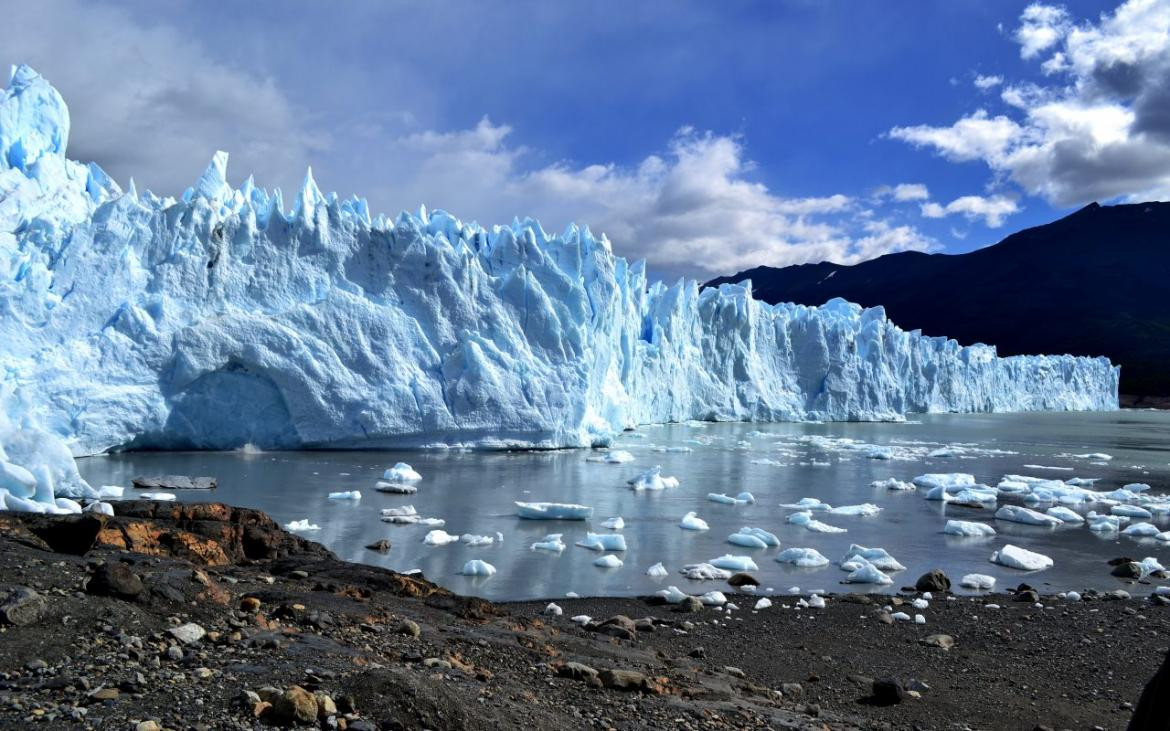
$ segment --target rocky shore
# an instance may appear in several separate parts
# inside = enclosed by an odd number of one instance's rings
[[[376,729],[616,728],[1113,729],[1126,728],[1143,689],[1167,654],[1170,608],[1117,593],[1087,594],[1078,603],[1023,592],[970,599],[932,592],[928,624],[894,621],[893,616],[921,594],[900,597],[832,596],[823,608],[794,607],[794,598],[772,597],[773,606],[754,611],[758,597],[727,592],[738,612],[636,599],[576,599],[500,604],[455,595],[421,578],[341,561],[320,545],[285,532],[262,512],[214,504],[122,502],[115,517],[94,514],[58,517],[0,512],[0,728],[189,729],[317,728]]]

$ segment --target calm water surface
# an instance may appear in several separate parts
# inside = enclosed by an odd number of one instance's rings
[[[896,589],[930,568],[942,568],[956,581],[964,573],[991,573],[1003,588],[1023,580],[1051,591],[1119,586],[1104,561],[1121,555],[1170,561],[1170,550],[1155,540],[1093,534],[1085,527],[1040,528],[993,520],[991,510],[975,510],[923,500],[923,492],[889,492],[869,487],[872,481],[895,477],[905,481],[927,472],[966,472],[993,486],[1006,474],[1098,478],[1097,489],[1144,481],[1158,493],[1170,492],[1170,412],[1123,411],[1077,414],[927,415],[902,424],[705,424],[646,427],[623,436],[615,446],[637,457],[626,465],[590,462],[600,453],[586,450],[535,453],[407,452],[139,453],[81,459],[78,468],[91,485],[129,485],[134,476],[164,474],[215,475],[221,487],[213,493],[178,492],[181,501],[220,501],[264,510],[282,523],[307,518],[322,529],[301,534],[325,544],[343,558],[400,570],[421,569],[429,578],[456,591],[499,600],[585,595],[637,595],[674,584],[691,593],[726,588],[722,582],[689,582],[676,573],[683,564],[707,561],[727,553],[753,556],[764,587],[839,590],[845,573],[835,566],[805,571],[773,561],[778,549],[752,550],[726,544],[726,536],[747,525],[777,533],[784,547],[811,547],[837,561],[852,543],[887,548],[908,570],[894,575]],[[427,527],[381,523],[380,509],[410,504],[422,515],[445,519],[448,533],[504,534],[503,544],[484,547],[423,545]],[[791,511],[778,506],[812,496],[837,506],[873,502],[884,510],[868,517],[816,516],[849,532],[819,535],[785,522]],[[595,568],[596,552],[572,545],[613,515],[624,517],[627,546],[618,569]],[[595,508],[592,523],[519,520],[513,502],[519,500],[581,503]],[[990,564],[991,552],[1008,542],[1052,556],[1056,567],[1033,575]],[[425,477],[414,496],[385,495],[372,489],[383,470],[398,461],[408,462]],[[633,492],[625,482],[655,464],[681,481],[679,488],[662,492]],[[957,538],[940,533],[947,517],[994,523],[1000,535],[989,539]],[[499,572],[491,578],[467,578],[456,573],[472,557],[492,563]],[[708,492],[734,494],[747,490],[758,499],[755,505],[729,506],[707,501]],[[530,550],[530,544],[556,531],[569,546],[561,555]],[[874,459],[842,439],[890,447],[899,459]],[[680,517],[692,510],[710,524],[709,532],[680,530]],[[329,501],[327,492],[360,489],[362,501]],[[662,580],[645,576],[646,568],[661,560],[672,574]],[[379,538],[389,538],[394,546],[385,556],[363,548]],[[1071,455],[1103,451],[1114,458],[1104,465]],[[957,457],[928,457],[930,450],[957,446]]]

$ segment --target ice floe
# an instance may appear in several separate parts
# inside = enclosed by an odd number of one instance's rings
[[[960,581],[960,586],[971,589],[985,591],[989,591],[995,588],[996,578],[989,575],[974,573],[963,575]]]
[[[812,532],[827,533],[833,534],[838,533],[846,533],[847,529],[833,526],[822,522],[813,518],[811,513],[807,511],[799,511],[789,516],[787,522],[792,524],[801,526]]]
[[[593,565],[602,568],[619,568],[624,564],[617,556],[609,554],[600,557],[593,561]]]
[[[968,537],[988,537],[996,535],[996,531],[993,526],[983,523],[969,521],[955,520],[947,520],[943,530],[944,534]]]
[[[496,572],[496,568],[491,564],[479,559],[472,559],[465,563],[460,573],[466,576],[475,576],[488,577],[493,576]]]
[[[885,489],[891,491],[912,491],[918,488],[912,483],[901,481],[892,477],[884,480],[880,480],[871,482],[871,487],[878,489]]]
[[[528,502],[514,501],[517,508],[517,516],[522,519],[539,520],[552,520],[583,521],[592,518],[593,507],[576,504],[549,502]]]
[[[1082,524],[1086,521],[1083,516],[1069,508],[1064,506],[1054,506],[1045,510],[1046,514],[1055,518],[1066,524]]]
[[[562,539],[562,534],[548,534],[540,541],[535,542],[530,546],[530,550],[539,550],[560,553],[564,551],[566,546]]]
[[[1023,507],[1011,505],[1006,505],[999,508],[995,515],[996,520],[1019,523],[1028,525],[1052,527],[1062,525],[1063,521],[1059,518],[1048,514],[1042,513]]]
[[[789,563],[801,568],[815,568],[829,565],[830,561],[816,549],[795,547],[783,550],[776,556],[775,561],[782,563]]]
[[[726,554],[715,559],[710,560],[708,563],[717,568],[738,572],[757,571],[758,567],[754,561],[748,556],[739,556],[730,554]]]
[[[625,528],[625,523],[622,517],[619,516],[613,517],[606,520],[601,523],[601,527],[611,530],[619,531]]]
[[[417,493],[418,489],[416,485],[399,482],[391,482],[380,480],[375,483],[374,487],[375,491],[384,493],[410,495]]]
[[[315,524],[310,523],[308,519],[302,519],[300,520],[295,520],[285,524],[284,529],[288,531],[315,531],[320,530],[320,526]]]
[[[344,491],[332,492],[328,494],[328,499],[335,500],[346,500],[355,501],[360,500],[362,496],[360,491],[355,490],[353,491]]]
[[[408,464],[403,462],[398,462],[392,467],[384,471],[383,476],[384,480],[390,482],[413,482],[422,480],[422,476]]]
[[[733,497],[725,494],[713,493],[708,493],[707,498],[709,501],[723,504],[735,505],[754,504],[756,501],[753,495],[749,492],[742,492]]]
[[[1037,571],[1053,567],[1053,561],[1050,557],[1018,547],[1010,543],[991,555],[990,561],[1006,567],[1027,571]]]
[[[447,533],[443,530],[439,529],[435,529],[428,532],[422,540],[423,544],[434,546],[443,546],[458,542],[460,540],[460,536]]]
[[[576,545],[582,547],[592,550],[599,551],[624,551],[628,549],[624,535],[617,533],[612,533],[600,534],[588,532],[585,538],[577,542]]]
[[[736,533],[730,535],[727,540],[730,544],[751,548],[757,548],[778,547],[780,544],[778,537],[771,533],[762,529],[749,527],[743,527]]]
[[[725,580],[730,578],[732,571],[714,566],[709,563],[701,563],[697,564],[689,564],[680,569],[680,573],[690,580],[702,581],[709,580]]]
[[[841,561],[841,569],[852,571],[861,567],[860,561],[870,563],[880,570],[893,572],[905,570],[905,566],[901,564],[883,548],[869,548],[856,544],[852,544]]]
[[[646,572],[646,575],[653,578],[663,578],[669,575],[668,571],[663,564],[664,563],[659,562],[648,568]]]
[[[703,520],[697,517],[696,512],[692,511],[685,514],[679,525],[682,529],[697,531],[705,531],[709,529],[708,524]]]
[[[678,479],[674,477],[663,477],[661,474],[661,466],[656,466],[637,476],[629,480],[628,483],[634,491],[659,491],[671,488],[676,488],[680,485]]]
[[[591,462],[598,462],[610,464],[623,464],[635,461],[634,455],[625,450],[611,450],[601,455],[588,456],[587,460]]]

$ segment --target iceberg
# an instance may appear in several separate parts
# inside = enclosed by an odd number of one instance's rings
[[[601,523],[601,527],[611,530],[619,531],[625,528],[624,518],[618,516],[606,520]]]
[[[883,548],[868,548],[856,544],[852,544],[842,559],[841,564],[842,569],[853,571],[860,567],[861,562],[869,563],[882,571],[902,571],[906,569]]]
[[[943,530],[944,534],[968,537],[989,537],[997,535],[994,527],[988,524],[969,521],[953,520],[947,520]]]
[[[996,512],[995,518],[999,520],[1037,526],[1045,526],[1050,527],[1062,525],[1064,521],[1060,518],[1052,515],[1013,505],[1004,505]]]
[[[530,546],[530,550],[540,550],[558,553],[564,552],[566,545],[562,539],[562,534],[548,534],[541,541],[535,542]]]
[[[692,511],[687,513],[680,522],[680,528],[696,531],[705,531],[709,529],[708,524],[703,520],[697,517],[696,513]]]
[[[719,493],[708,493],[707,498],[709,501],[722,504],[735,505],[755,504],[755,497],[749,492],[742,492],[734,497]]]
[[[379,480],[375,484],[374,489],[379,492],[394,494],[400,494],[407,495],[416,494],[418,490],[417,486],[409,484]]]
[[[831,562],[816,549],[808,548],[790,548],[782,551],[776,556],[775,561],[782,563],[789,563],[801,568],[816,568],[826,566]]]
[[[679,486],[679,482],[677,478],[673,477],[661,477],[661,466],[655,466],[637,477],[630,479],[628,483],[634,491],[640,491],[646,490],[651,491],[660,491],[669,488],[675,488]]]
[[[1046,514],[1055,518],[1066,524],[1080,524],[1086,522],[1083,516],[1069,508],[1064,506],[1055,506],[1045,510]]]
[[[736,533],[730,535],[727,540],[730,544],[751,548],[766,548],[770,546],[778,547],[780,544],[778,537],[774,534],[759,528],[743,527]]]
[[[875,481],[871,482],[871,487],[879,489],[884,489],[892,491],[912,491],[917,489],[914,484],[901,481],[892,477],[884,480]]]
[[[327,495],[328,499],[335,500],[340,500],[359,501],[361,498],[361,492],[356,490],[354,491],[348,491],[332,492]]]
[[[758,567],[754,561],[748,556],[738,556],[730,554],[726,554],[718,558],[713,559],[707,563],[717,568],[738,572],[757,571]]]
[[[855,557],[856,567],[852,569],[845,579],[845,583],[873,584],[880,585],[888,585],[893,583],[893,579],[881,571],[873,564],[863,558]]]
[[[586,461],[595,462],[599,462],[609,464],[622,464],[636,460],[634,455],[625,450],[610,450],[601,455],[588,457]]]
[[[303,519],[301,520],[295,520],[285,524],[283,526],[286,531],[294,532],[301,531],[313,531],[320,530],[320,526],[315,524],[310,523],[308,519]]]
[[[16,66],[0,99],[0,357],[0,408],[12,424],[0,429],[6,462],[26,468],[50,465],[56,497],[94,497],[67,457],[130,449],[409,448],[413,447],[540,448],[604,446],[637,424],[715,420],[757,421],[898,420],[905,413],[1116,409],[1119,370],[1106,359],[1065,356],[998,356],[996,348],[903,330],[884,311],[834,299],[819,307],[759,302],[749,281],[704,289],[696,281],[650,282],[644,264],[615,255],[609,240],[575,224],[553,235],[532,218],[486,228],[438,210],[387,216],[373,213],[365,199],[321,192],[310,171],[297,192],[267,191],[252,180],[229,184],[227,153],[215,152],[203,174],[178,199],[122,187],[98,166],[67,159],[70,115],[60,94],[31,67]]]
[[[619,568],[624,564],[616,555],[608,554],[593,561],[594,566],[605,568]]]
[[[725,580],[730,578],[732,571],[727,569],[720,568],[707,563],[685,565],[680,571],[687,579],[699,581],[710,580]]]
[[[452,544],[460,541],[460,536],[450,534],[440,529],[436,529],[428,532],[422,540],[423,544],[434,546],[442,546]]]
[[[627,545],[624,537],[621,533],[608,534],[598,534],[589,532],[583,540],[577,542],[575,545],[597,551],[623,551],[627,550]]]
[[[796,525],[802,526],[808,530],[813,532],[828,533],[846,533],[847,529],[829,525],[813,518],[811,512],[807,511],[801,511],[793,514],[788,517],[787,522]]]
[[[488,577],[493,576],[496,572],[495,567],[485,561],[478,559],[474,559],[465,563],[459,574],[467,576],[477,576]]]
[[[991,555],[991,562],[1012,568],[1028,571],[1038,571],[1053,567],[1053,560],[1049,557],[1009,544]]]
[[[383,476],[384,480],[390,482],[414,482],[422,480],[422,476],[408,464],[403,462],[398,462],[392,467],[384,471]]]
[[[537,520],[554,520],[585,521],[592,517],[593,508],[584,505],[547,502],[526,502],[516,501],[517,511],[517,516],[524,519]]]
[[[652,578],[663,578],[669,575],[668,571],[660,561],[646,570],[646,575]]]

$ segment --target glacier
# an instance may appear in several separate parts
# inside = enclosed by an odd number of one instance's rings
[[[60,94],[31,67],[17,66],[0,98],[0,400],[0,460],[35,470],[47,465],[50,487],[32,488],[40,497],[90,495],[69,457],[130,449],[477,447],[482,448],[561,448],[608,444],[616,433],[639,424],[704,420],[890,420],[912,412],[1116,409],[1118,370],[1105,358],[1058,356],[997,357],[996,348],[901,330],[883,311],[833,299],[821,308],[755,301],[750,282],[703,289],[694,281],[650,282],[644,265],[615,255],[608,240],[574,224],[555,236],[530,219],[488,229],[440,211],[375,216],[364,199],[321,194],[310,173],[290,202],[247,179],[237,188],[227,183],[227,153],[217,152],[195,185],[177,199],[122,187],[97,165],[68,160],[69,112]],[[16,479],[9,495],[33,497]]]

